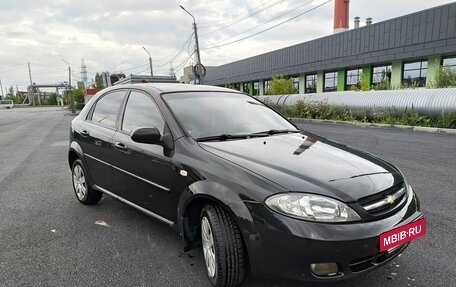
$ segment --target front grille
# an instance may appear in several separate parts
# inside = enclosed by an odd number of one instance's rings
[[[407,191],[404,183],[401,183],[376,194],[365,197],[358,200],[358,204],[360,204],[365,210],[365,211],[371,215],[383,215],[393,211],[400,207],[402,207],[405,202],[407,198]]]
[[[388,259],[397,255],[403,251],[408,244],[409,243],[407,243],[395,249],[390,252],[386,251],[370,256],[357,259],[354,260],[350,262],[349,266],[350,270],[354,273],[365,271],[377,266],[377,265],[381,264],[387,260]]]

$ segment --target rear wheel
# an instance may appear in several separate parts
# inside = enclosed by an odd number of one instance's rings
[[[81,160],[77,159],[73,164],[72,169],[72,179],[73,187],[75,194],[77,198],[81,203],[89,205],[97,203],[102,197],[102,192],[98,191],[91,188],[89,183],[88,183],[84,167]]]
[[[206,205],[203,209],[201,216],[201,234],[203,251],[207,273],[210,282],[213,286],[228,287],[236,286],[241,283],[244,278],[245,272],[245,268],[246,255],[243,240],[239,228],[230,215],[220,207],[215,205]]]

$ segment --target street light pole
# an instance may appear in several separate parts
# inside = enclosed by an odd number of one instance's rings
[[[197,25],[194,16],[189,12],[181,5],[180,6],[181,10],[182,9],[193,18],[193,24],[195,39],[196,49],[197,57],[197,61],[198,69],[202,69],[200,53],[198,37],[197,30]],[[203,71],[198,71],[197,76],[199,85],[200,84],[202,84],[202,77],[201,72]]]
[[[69,79],[69,92],[70,104],[71,110],[74,115],[75,111],[76,113],[75,108],[74,100],[71,94],[71,88],[72,90],[71,83],[71,69],[70,65],[66,60],[62,59],[60,59],[68,65]]]
[[[28,62],[29,79],[30,81],[30,90],[28,90],[29,104],[35,106],[35,102],[33,92],[33,85],[31,73],[30,62]]]
[[[151,75],[152,77],[153,75],[153,71],[152,60],[151,55],[147,49],[143,46],[143,48],[149,56],[150,71]]]

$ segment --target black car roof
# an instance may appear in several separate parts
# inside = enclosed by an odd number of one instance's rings
[[[209,91],[232,92],[238,92],[238,91],[231,89],[221,87],[205,85],[197,85],[177,83],[141,83],[137,84],[133,84],[117,85],[110,89],[122,88],[126,88],[135,89],[133,88],[142,89],[146,89],[144,90],[153,89],[158,90],[162,93],[182,92],[203,91]]]

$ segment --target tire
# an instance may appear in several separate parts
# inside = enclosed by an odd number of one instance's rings
[[[239,285],[244,278],[246,270],[246,259],[247,257],[241,233],[237,225],[229,214],[220,207],[215,205],[207,205],[202,209],[200,225],[203,249],[203,253],[206,265],[207,276],[212,286],[223,287],[233,287]]]
[[[72,166],[72,178],[73,188],[76,196],[79,201],[84,204],[89,205],[97,203],[102,197],[102,192],[92,189],[87,179],[85,169],[81,160],[77,158]]]

